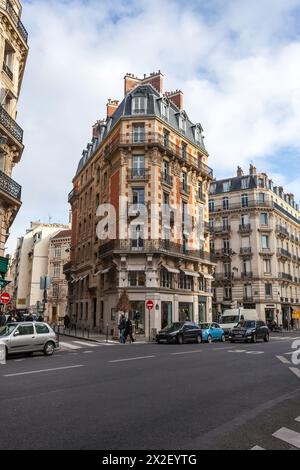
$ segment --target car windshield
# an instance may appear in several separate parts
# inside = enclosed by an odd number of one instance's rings
[[[248,328],[255,328],[255,321],[242,321],[241,322],[240,321],[238,325],[239,327]]]
[[[175,322],[177,323],[173,323],[166,326],[162,331],[174,331],[178,330],[182,327],[184,323],[182,322]]]
[[[14,330],[17,326],[18,325],[9,324],[8,325],[2,326],[0,329],[0,337],[9,336]]]
[[[201,323],[200,326],[201,329],[209,329],[210,328],[210,324],[206,323]]]
[[[223,324],[230,323],[237,323],[239,319],[239,316],[231,315],[229,316],[222,316],[220,321],[221,325],[223,322]]]

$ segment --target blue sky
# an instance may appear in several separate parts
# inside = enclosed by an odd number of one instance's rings
[[[241,165],[246,172],[251,161],[262,171],[267,171],[277,184],[282,184],[300,200],[299,162],[300,158],[300,0],[217,0],[213,1],[139,0],[23,0],[23,22],[29,33],[30,51],[19,104],[18,121],[25,131],[24,137],[25,149],[21,163],[16,168],[12,177],[23,185],[23,206],[14,224],[8,244],[9,252],[14,248],[17,238],[33,220],[66,222],[68,218],[67,196],[72,186],[72,178],[82,151],[91,136],[91,125],[105,115],[107,98],[123,99],[123,76],[128,71],[140,76],[160,69],[164,74],[166,91],[178,88],[184,91],[184,106],[191,120],[202,124],[212,167],[217,178],[234,175],[237,165]]]

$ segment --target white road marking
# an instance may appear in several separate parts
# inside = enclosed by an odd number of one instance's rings
[[[72,366],[68,366],[55,368],[38,370],[23,372],[11,374],[7,374],[3,376],[5,377],[12,377],[17,376],[34,374],[48,372],[62,370],[77,368],[84,367],[84,365],[74,365]]]
[[[83,354],[86,354],[93,353],[93,351],[84,351]]]
[[[289,368],[299,379],[300,377],[300,369],[294,368],[296,367],[291,367]]]
[[[108,361],[109,363],[113,363],[129,361],[145,359],[157,357],[154,355],[150,355],[152,356],[145,356],[137,357],[122,359]]]
[[[247,351],[246,354],[251,354],[255,355],[264,354],[264,351]]]
[[[252,448],[250,449],[252,450],[265,450],[265,449],[257,445],[256,445]]]
[[[226,347],[215,347],[211,349],[213,350],[225,350],[233,348],[230,346]]]
[[[199,353],[203,351],[201,350],[193,350],[191,351],[186,351],[182,352],[170,353],[170,355],[179,355],[186,354],[195,353]]]
[[[286,364],[290,364],[290,361],[286,358],[282,356],[276,356],[276,358],[280,360],[282,363]]]
[[[296,419],[295,417],[295,421],[300,422],[300,417],[299,415]]]
[[[291,355],[295,352],[294,351],[290,351],[290,352],[283,353],[286,355]]]
[[[70,343],[65,342],[61,342],[60,340],[59,345],[62,346],[63,346],[63,348],[71,349],[76,350],[76,349],[80,349],[82,348],[81,346],[77,346]]]
[[[228,350],[229,353],[241,353],[246,352],[246,350],[242,350],[236,349],[234,350]]]
[[[300,449],[300,433],[294,431],[284,427],[280,429],[271,435],[291,445]]]
[[[89,342],[78,341],[75,341],[73,342],[80,345],[84,345],[86,347],[98,347],[102,345],[98,344]]]
[[[15,359],[14,362],[19,362],[24,361],[27,359]]]

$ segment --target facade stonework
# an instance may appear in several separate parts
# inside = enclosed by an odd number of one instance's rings
[[[84,152],[73,181],[73,189],[69,196],[72,212],[72,240],[71,261],[64,267],[69,283],[69,313],[77,324],[106,331],[107,326],[111,332],[116,328],[118,317],[116,306],[123,289],[127,290],[131,307],[129,314],[135,323],[137,333],[148,336],[151,329],[159,329],[172,321],[182,320],[188,317],[195,320],[208,320],[211,316],[211,284],[213,264],[210,259],[208,232],[208,202],[207,191],[208,183],[212,178],[212,170],[207,166],[208,154],[204,146],[201,124],[193,125],[185,113],[163,91],[163,75],[159,72],[140,79],[129,74],[125,75],[125,96],[114,112],[93,126],[93,139]],[[185,235],[180,210],[189,211],[192,228]],[[111,214],[106,215],[102,204],[112,204],[116,216],[114,222]],[[164,206],[172,206],[168,225],[164,223]],[[147,299],[154,300],[154,308],[149,317],[145,307]],[[200,238],[190,233],[196,224],[201,225]],[[191,245],[187,246],[185,239],[188,235]],[[106,233],[107,240],[100,236]]]

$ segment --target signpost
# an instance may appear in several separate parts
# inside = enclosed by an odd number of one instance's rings
[[[149,329],[149,342],[151,341],[151,337],[150,324],[150,313],[153,308],[154,304],[155,303],[151,300],[147,300],[146,305],[147,310],[148,308],[148,313]]]
[[[6,304],[10,302],[11,300],[11,295],[10,297],[9,293],[5,292],[1,294],[0,299],[0,300],[2,304]]]

